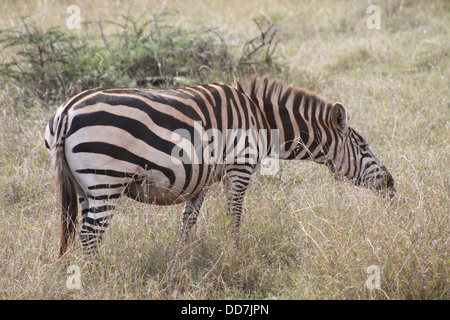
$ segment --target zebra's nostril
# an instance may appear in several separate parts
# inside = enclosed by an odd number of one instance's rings
[[[391,175],[387,171],[385,174],[385,188],[390,198],[394,197],[396,190],[394,184],[394,180]]]
[[[394,185],[394,181],[392,177],[393,176],[389,176],[388,184],[387,187],[388,187],[391,198],[395,195],[396,191],[396,189]]]
[[[391,189],[395,188],[394,187],[394,181],[391,175],[389,175],[387,179],[387,187]]]
[[[391,174],[385,170],[384,177],[385,175],[385,179],[386,187],[390,189],[393,188],[394,188],[394,180]]]

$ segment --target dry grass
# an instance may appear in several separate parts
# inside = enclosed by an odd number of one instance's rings
[[[334,1],[266,3],[231,1],[214,3],[210,9],[194,1],[171,1],[164,4],[170,9],[179,8],[176,22],[197,30],[201,24],[218,27],[225,34],[243,33],[254,26],[249,18],[262,14],[284,27],[278,59],[287,66],[281,75],[286,81],[310,88],[326,98],[343,102],[352,113],[351,122],[368,140],[373,151],[392,172],[398,191],[396,197],[387,202],[366,190],[333,180],[325,168],[309,162],[282,162],[282,172],[276,177],[255,176],[245,202],[241,233],[241,247],[234,249],[221,185],[214,186],[209,192],[189,245],[183,248],[176,235],[181,219],[181,206],[164,207],[148,206],[124,199],[106,234],[99,257],[91,264],[82,253],[79,245],[61,261],[56,262],[59,219],[51,167],[42,139],[44,127],[51,112],[32,107],[25,112],[16,112],[6,90],[0,93],[0,298],[13,299],[379,299],[449,299],[449,126],[449,4],[444,1],[379,1],[382,11],[380,31],[366,29],[366,4],[353,5]],[[0,27],[10,27],[18,15],[33,13],[47,25],[65,25],[67,6],[57,1],[28,2],[24,8],[9,1],[0,4]],[[119,3],[100,3],[94,7],[87,1],[77,0],[87,19],[97,19],[100,14],[112,16],[122,10]],[[80,266],[82,285],[80,290],[69,290],[66,285],[69,265]],[[369,289],[367,267],[376,265],[381,271],[380,289]],[[145,1],[135,1],[135,7],[155,12],[163,9],[157,0],[152,7]]]

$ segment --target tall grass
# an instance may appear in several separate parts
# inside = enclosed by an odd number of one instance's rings
[[[49,19],[38,28],[31,17],[2,31],[2,86],[0,96],[0,298],[17,299],[449,299],[449,143],[448,139],[449,11],[448,2],[381,1],[381,30],[371,30],[366,27],[366,4],[349,7],[335,1],[309,2],[287,1],[275,4],[250,2],[214,2],[208,10],[194,1],[168,2],[166,10],[180,10],[158,20],[159,8],[144,18],[101,3],[98,9],[84,10],[85,1],[78,3],[90,22],[80,33],[63,30],[65,7],[55,3],[54,12],[45,1],[34,9]],[[271,74],[294,84],[312,89],[325,98],[342,102],[351,112],[351,124],[366,138],[375,154],[390,170],[396,182],[397,194],[392,200],[381,199],[370,191],[333,180],[326,168],[309,162],[282,162],[279,174],[271,177],[256,174],[244,203],[240,247],[235,249],[226,211],[224,192],[220,184],[211,186],[189,244],[183,245],[177,236],[183,205],[165,207],[149,206],[123,198],[106,234],[98,257],[92,262],[84,256],[77,241],[75,248],[60,261],[56,261],[59,222],[57,196],[49,159],[41,136],[50,113],[73,92],[92,85],[136,85],[139,78],[171,75],[187,82],[214,81],[230,82],[254,72]],[[254,21],[261,13],[279,29],[273,41],[245,64],[241,58],[252,49],[246,44],[262,35]],[[29,64],[25,58],[37,57],[38,42],[47,44],[48,53],[70,58],[42,66]],[[80,267],[81,289],[69,289],[66,284],[70,265]],[[380,287],[371,289],[366,283],[371,275],[369,266],[375,266],[380,271]],[[38,75],[43,72],[56,81],[45,96],[44,84]],[[14,16],[3,3],[5,15],[0,25],[5,26]],[[135,1],[134,8],[143,9],[147,3]],[[160,36],[155,28],[146,29],[152,22],[160,26]],[[79,50],[72,61],[70,45]],[[54,53],[49,49],[56,40],[60,43]],[[27,31],[42,38],[26,38]],[[98,19],[100,10],[110,18]],[[20,46],[11,45],[21,35]],[[161,59],[151,65],[155,55]],[[32,73],[22,73],[19,67]]]

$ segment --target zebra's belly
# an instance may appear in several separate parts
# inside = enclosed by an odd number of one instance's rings
[[[166,182],[158,182],[148,177],[141,180],[130,182],[125,189],[125,194],[132,199],[146,203],[160,205],[171,205],[185,202],[195,196],[205,188],[212,184],[221,180],[223,172],[223,165],[217,165],[212,168],[205,166],[204,170],[212,170],[209,179],[199,184],[195,190],[187,190],[180,187],[182,186],[173,186],[169,188]]]
[[[130,183],[127,187],[125,191],[126,195],[132,199],[142,202],[151,204],[162,205],[169,205],[181,203],[186,201],[191,197],[188,195],[184,195],[177,192],[164,186],[158,186],[155,182],[147,180],[143,180]]]

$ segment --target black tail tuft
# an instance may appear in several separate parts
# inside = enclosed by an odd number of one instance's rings
[[[56,171],[57,182],[60,190],[61,218],[61,228],[60,249],[59,258],[66,252],[69,245],[73,242],[75,235],[78,211],[78,204],[76,190],[74,182],[74,178],[66,160],[64,144],[66,129],[67,131],[67,116],[60,120],[64,123],[60,126],[61,130],[58,134],[56,143],[54,145],[53,156],[54,154],[54,164]]]

